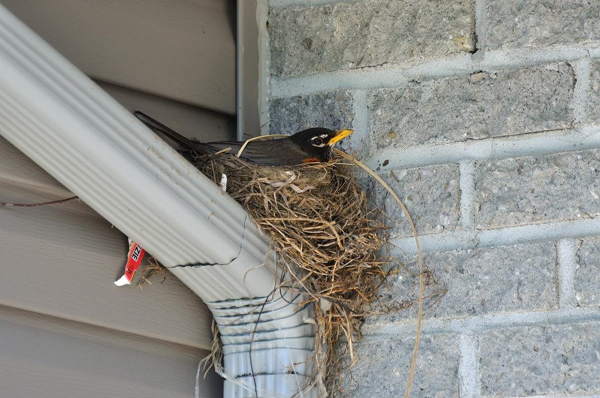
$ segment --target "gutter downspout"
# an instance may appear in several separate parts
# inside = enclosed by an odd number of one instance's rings
[[[225,381],[224,397],[231,397],[263,397],[289,397],[299,392],[310,374],[314,343],[311,306],[300,307],[303,297],[291,292],[271,294],[279,277],[273,256],[269,254],[269,243],[241,207],[163,141],[135,119],[132,115],[4,8],[0,5],[0,130],[3,136],[125,234],[138,242],[207,303],[219,326],[223,342],[225,370],[236,382]],[[300,396],[317,397],[316,388]]]

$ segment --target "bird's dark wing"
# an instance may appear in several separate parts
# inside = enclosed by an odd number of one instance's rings
[[[190,157],[192,152],[201,153],[209,153],[213,152],[211,147],[209,145],[192,140],[178,133],[172,129],[153,118],[140,111],[135,111],[134,115],[148,127],[156,133],[164,135],[176,142],[181,147],[177,150],[186,157]]]
[[[259,165],[268,166],[281,166],[296,165],[304,163],[307,159],[308,155],[296,144],[288,138],[279,138],[281,139],[263,140],[249,142],[239,158]],[[215,151],[231,148],[229,153],[235,156],[244,143],[236,142],[212,142],[207,144]]]
[[[190,139],[178,133],[172,129],[153,118],[147,115],[140,111],[134,111],[133,114],[142,122],[148,127],[156,133],[165,135],[185,147],[190,147],[193,143]]]
[[[244,160],[260,165],[269,166],[281,166],[302,164],[307,161],[309,155],[304,151],[298,145],[288,138],[281,138],[277,139],[253,141],[248,143],[240,157]],[[147,126],[158,134],[165,135],[180,145],[179,151],[182,155],[191,160],[195,158],[194,154],[206,154],[215,153],[229,148],[228,154],[232,155],[236,155],[242,146],[244,142],[229,141],[202,143],[187,138],[149,116],[139,111],[135,111],[134,115]]]

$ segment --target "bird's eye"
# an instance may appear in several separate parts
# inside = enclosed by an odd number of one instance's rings
[[[311,140],[313,146],[321,147],[324,146],[324,142],[322,138],[318,136],[314,137]]]

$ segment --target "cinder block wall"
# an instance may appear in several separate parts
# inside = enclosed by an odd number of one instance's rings
[[[383,175],[403,197],[415,217],[429,265],[439,283],[428,287],[429,298],[414,397],[600,397],[600,2],[584,0],[386,0],[329,1],[325,0],[264,0],[260,3],[263,122],[271,133],[292,132],[307,126],[352,127],[358,131],[346,147]],[[365,336],[358,348],[359,363],[343,382],[342,397],[395,397],[403,394],[414,333],[414,309],[368,319],[363,329]],[[407,222],[381,192],[372,199],[386,208],[393,231],[394,254],[403,259],[415,251]],[[390,303],[415,298],[416,281],[405,272],[381,296]],[[446,288],[445,297],[435,295]]]

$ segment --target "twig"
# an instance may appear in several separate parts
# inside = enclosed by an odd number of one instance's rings
[[[415,342],[411,356],[406,386],[403,397],[409,398],[411,394],[414,382],[416,372],[417,358],[421,339],[424,314],[424,296],[425,286],[423,273],[424,271],[424,266],[420,242],[415,224],[406,206],[392,188],[376,173],[367,166],[352,156],[340,150],[335,149],[336,154],[344,158],[349,160],[365,171],[384,187],[390,194],[401,208],[411,226],[412,232],[415,240],[417,264],[419,269],[419,284],[417,301],[418,307],[415,335]]]
[[[265,135],[253,137],[246,140],[243,144],[239,150],[236,155],[237,158],[239,158],[249,143],[253,141],[260,140],[278,138],[287,137],[286,135],[282,134],[275,134],[271,135]]]
[[[73,196],[67,198],[58,200],[42,202],[34,203],[25,203],[5,202],[1,202],[0,200],[0,206],[7,207],[36,207],[56,204],[63,203],[78,198],[77,196]]]

